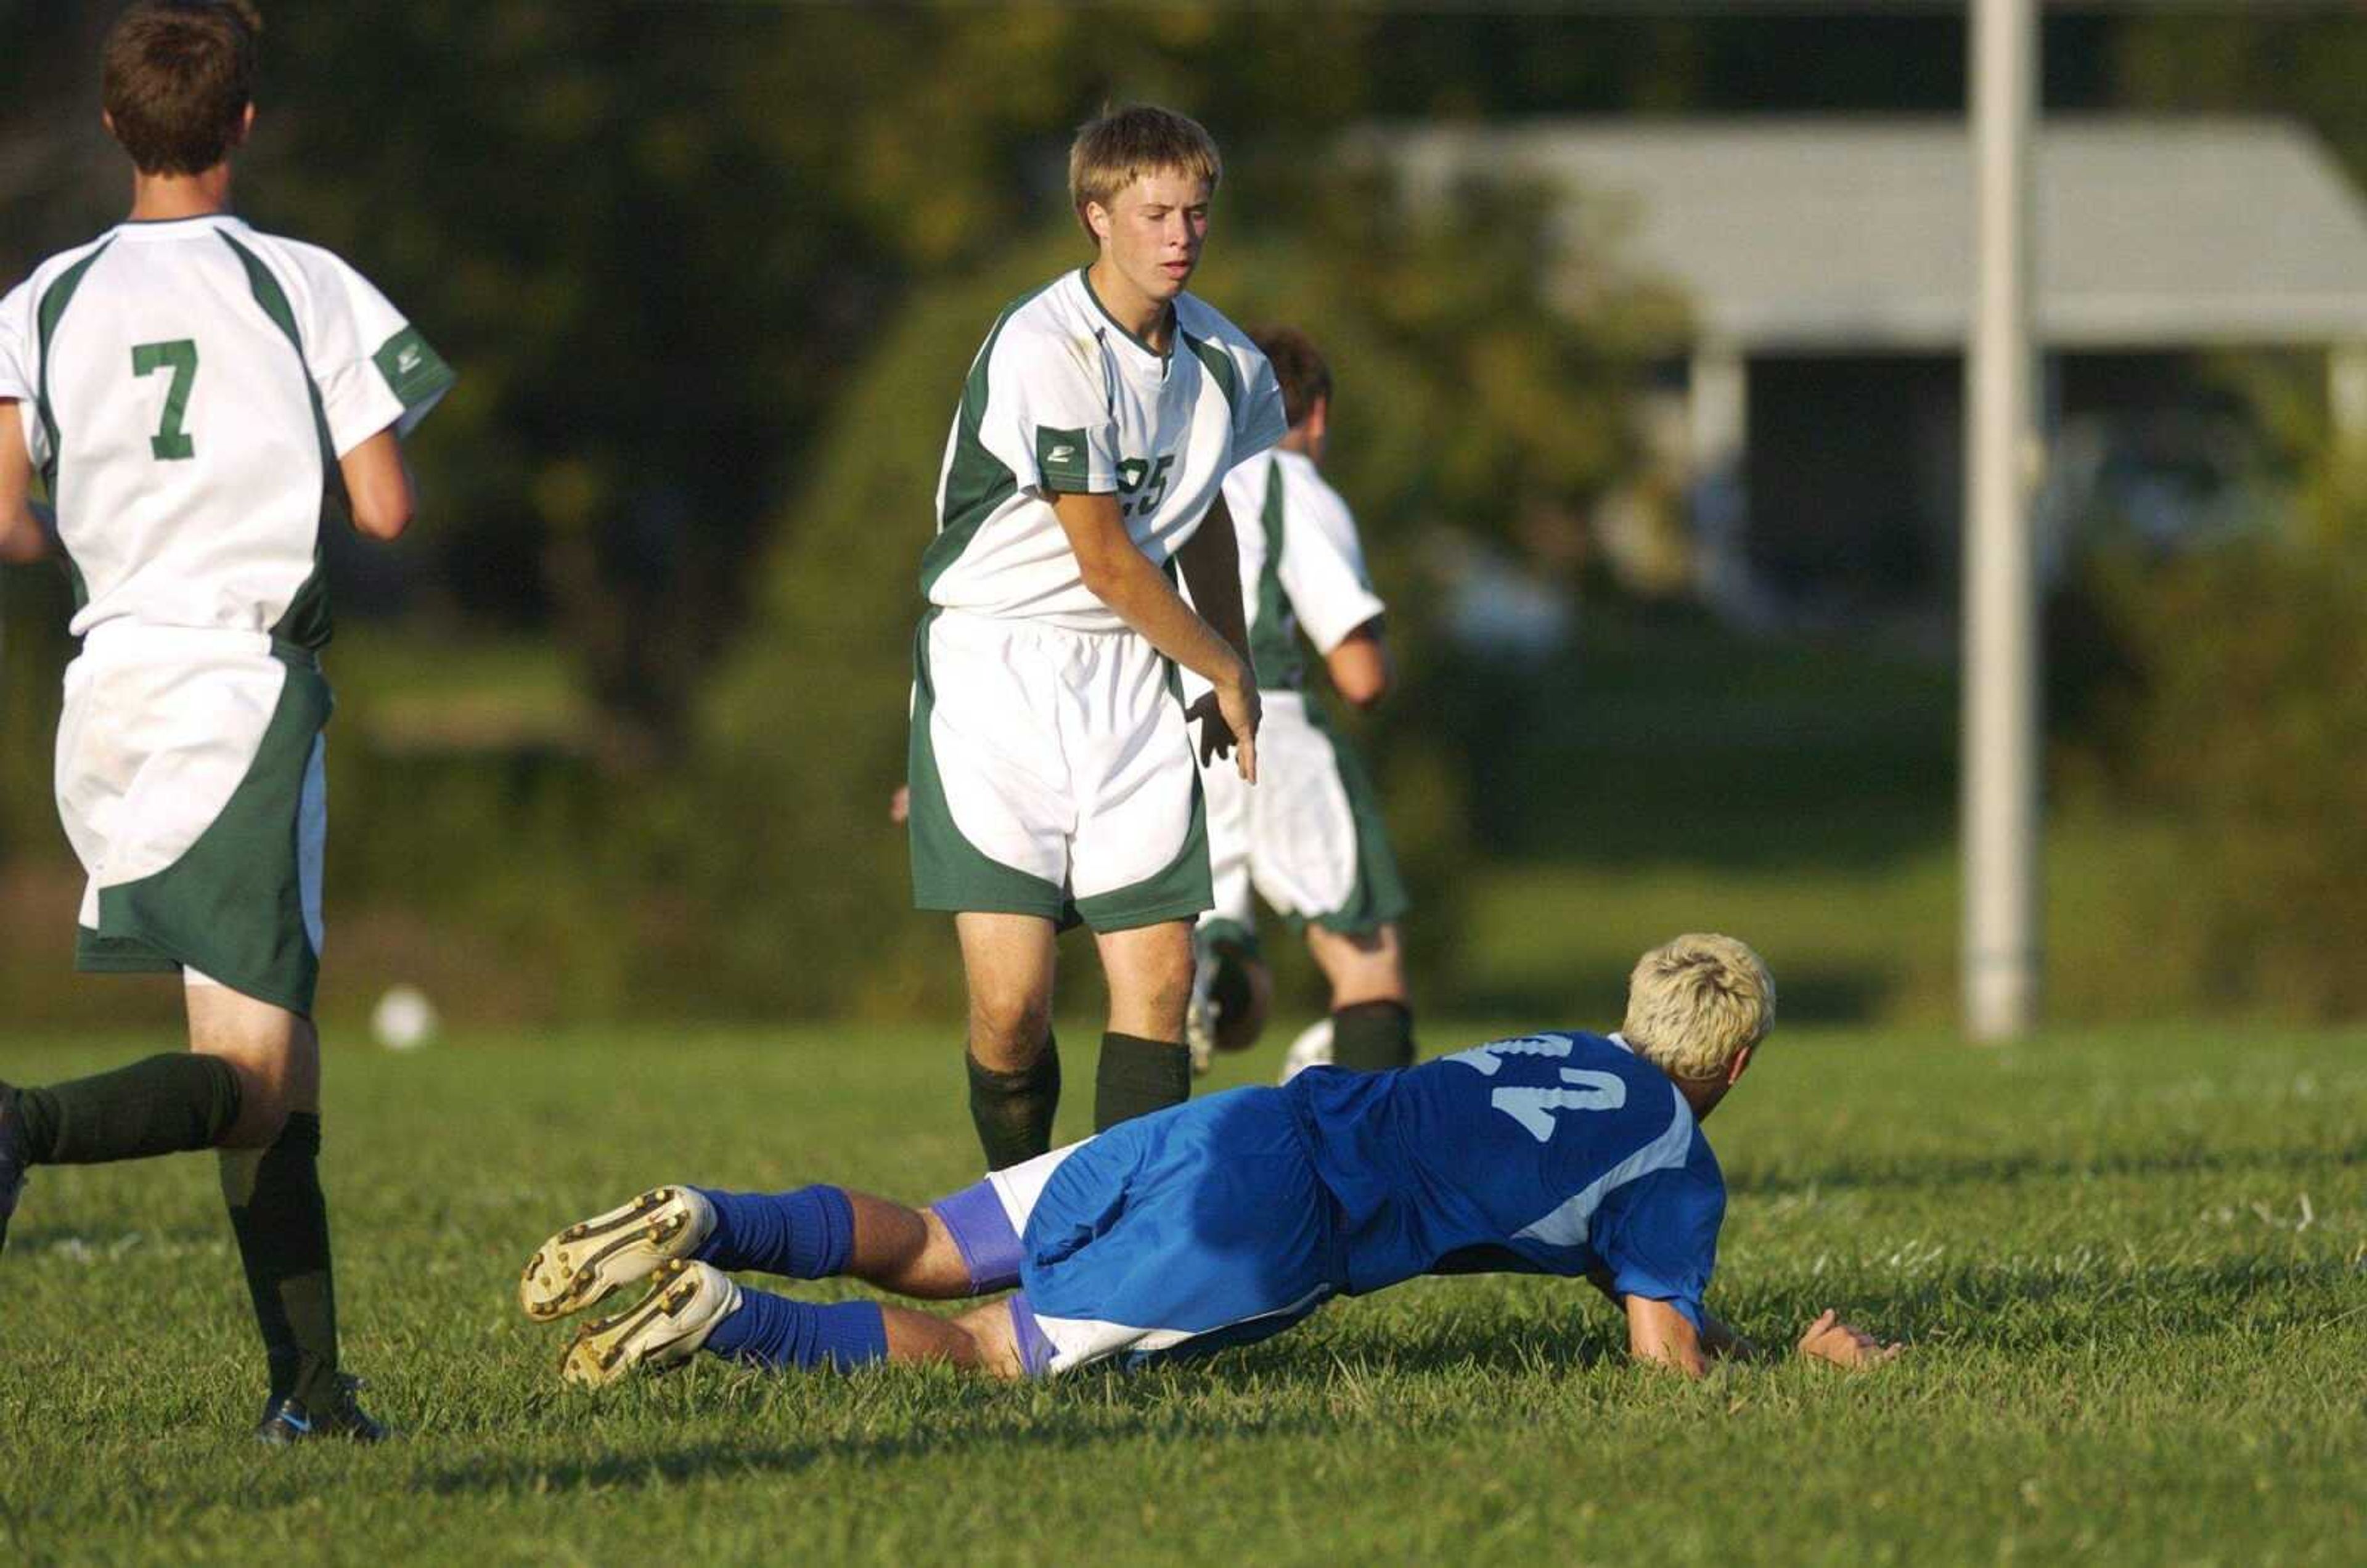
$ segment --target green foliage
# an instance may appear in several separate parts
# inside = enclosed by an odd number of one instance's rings
[[[1605,294],[1580,316],[1547,309],[1550,254],[1534,204],[1514,191],[1473,186],[1425,206],[1376,181],[1310,186],[1308,204],[1285,220],[1221,203],[1203,295],[1241,322],[1294,321],[1324,344],[1340,387],[1332,471],[1365,525],[1406,682],[1379,726],[1362,726],[1418,903],[1409,947],[1433,993],[1449,995],[1474,840],[1457,730],[1440,717],[1472,699],[1448,666],[1429,609],[1435,597],[1410,547],[1421,527],[1444,522],[1522,546],[1521,529],[1550,515],[1573,520],[1628,458],[1627,401],[1653,333],[1676,319],[1667,301],[1641,288]],[[1072,231],[1059,228],[990,269],[917,297],[852,381],[780,527],[745,637],[711,697],[693,816],[733,829],[682,847],[688,881],[709,908],[730,911],[705,956],[723,994],[801,1008],[950,1008],[955,975],[945,921],[911,915],[902,835],[886,822],[886,796],[902,776],[919,557],[932,532],[935,472],[964,369],[1002,304],[1087,255]]]
[[[1712,1303],[1744,1329],[1779,1343],[1827,1305],[1914,1343],[1903,1360],[1863,1378],[1785,1363],[1694,1386],[1624,1365],[1616,1316],[1580,1283],[1514,1276],[1443,1278],[1331,1305],[1290,1335],[1192,1367],[1005,1387],[933,1370],[775,1378],[716,1364],[591,1396],[558,1384],[559,1331],[528,1324],[512,1304],[513,1270],[551,1229],[651,1183],[690,1179],[768,1190],[826,1179],[917,1200],[976,1179],[955,1044],[939,1034],[852,1029],[461,1037],[413,1055],[332,1047],[326,1080],[326,1164],[347,1359],[402,1436],[385,1449],[263,1454],[243,1439],[262,1399],[259,1360],[210,1161],[169,1160],[38,1173],[10,1231],[0,1358],[0,1559],[28,1564],[843,1562],[1054,1563],[2162,1562],[2344,1563],[2367,1532],[2362,1288],[2367,1039],[2258,1032],[2245,1039],[2155,1027],[1978,1052],[1926,1033],[1781,1032],[1712,1130],[1733,1193]],[[0,1077],[42,1082],[153,1050],[153,1040],[39,1042],[0,1041]],[[1499,1032],[1438,1019],[1432,1049],[1456,1049]],[[1214,1088],[1270,1067],[1272,1051],[1221,1066]],[[1088,1131],[1091,1094],[1075,1088],[1061,1135]],[[825,1281],[794,1293],[839,1300],[854,1290]],[[1594,991],[1582,1010],[1609,1016],[1616,993]]]
[[[2261,539],[2139,570],[2103,568],[2103,602],[2134,677],[2112,695],[2110,724],[2080,752],[2117,808],[2157,811],[2182,829],[2180,853],[2153,879],[2160,900],[2145,922],[2157,1006],[2197,1005],[2305,1017],[2357,1016],[2367,1010],[2367,969],[2349,959],[2367,939],[2367,719],[2366,562],[2359,553]]]

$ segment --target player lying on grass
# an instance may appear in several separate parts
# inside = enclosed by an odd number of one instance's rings
[[[0,1090],[0,1242],[30,1167],[94,1164],[212,1147],[266,1355],[270,1390],[258,1435],[271,1442],[382,1436],[341,1374],[327,1213],[318,1174],[321,1064],[311,1010],[318,974],[324,806],[323,734],[332,705],[319,657],[331,634],[321,549],[327,528],[346,521],[379,540],[402,533],[414,502],[397,442],[452,385],[452,371],[374,287],[330,252],[255,231],[229,211],[232,155],[251,131],[259,24],[243,0],[143,0],[115,24],[105,43],[104,118],[136,166],[130,220],[41,265],[0,302],[0,558],[38,552],[45,531],[27,501],[35,466],[56,505],[53,532],[76,589],[79,654],[66,670],[55,773],[60,817],[89,879],[79,916],[75,963],[85,972],[174,972],[185,981],[189,1047],[72,1082]]]
[[[943,1360],[1011,1378],[1062,1372],[1097,1361],[1200,1353],[1279,1334],[1332,1296],[1364,1294],[1425,1274],[1509,1270],[1588,1278],[1625,1312],[1631,1353],[1699,1376],[1712,1359],[1751,1355],[1752,1346],[1704,1308],[1726,1193],[1700,1124],[1746,1071],[1773,1020],[1772,981],[1750,949],[1725,936],[1685,936],[1644,955],[1634,971],[1622,1033],[1550,1032],[1497,1042],[1403,1070],[1370,1073],[1316,1067],[1281,1088],[1240,1089],[1129,1122],[919,1209],[826,1185],[775,1195],[664,1187],[552,1236],[528,1263],[519,1291],[527,1314],[546,1322],[589,1306],[613,1288],[654,1277],[637,1304],[579,1328],[561,1366],[568,1380],[592,1385],[681,1364],[702,1348],[729,1360],[773,1368],[850,1368],[869,1362]],[[952,1318],[873,1302],[811,1305],[737,1285],[732,1269],[810,1279],[846,1276],[914,1298],[955,1301],[1017,1288],[1014,1293]],[[1798,1342],[1802,1354],[1848,1367],[1896,1353],[1825,1313]]]

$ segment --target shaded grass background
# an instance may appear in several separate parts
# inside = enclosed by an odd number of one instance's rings
[[[259,1402],[242,1291],[208,1159],[38,1174],[0,1263],[0,1559],[28,1562],[250,1561],[259,1552],[324,1562],[814,1562],[1896,1561],[2359,1562],[2367,1521],[2367,1040],[2361,1035],[2172,1029],[2056,1035],[2003,1052],[1973,1051],[1935,1032],[1787,1031],[1713,1127],[1733,1192],[1716,1303],[1745,1328],[1784,1334],[1829,1303],[1916,1347],[1883,1374],[1850,1379],[1788,1363],[1694,1388],[1626,1367],[1614,1318],[1581,1287],[1528,1279],[1439,1280],[1331,1308],[1293,1336],[1202,1366],[1006,1389],[924,1370],[813,1380],[764,1378],[716,1366],[596,1397],[561,1388],[551,1370],[562,1337],[515,1313],[513,1271],[541,1235],[579,1213],[669,1178],[761,1188],[826,1177],[912,1197],[949,1190],[974,1174],[951,1048],[927,1032],[595,1032],[538,1041],[473,1036],[409,1056],[332,1048],[327,1145],[350,1361],[407,1437],[386,1450],[260,1454],[243,1437]],[[38,1081],[153,1047],[129,1036],[8,1046],[0,1075]],[[1493,1035],[1495,1026],[1429,1024],[1433,1052]],[[1224,1063],[1218,1083],[1270,1069],[1273,1050]],[[1089,1094],[1065,1110],[1063,1134],[1082,1133]]]

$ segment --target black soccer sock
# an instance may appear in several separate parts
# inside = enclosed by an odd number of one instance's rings
[[[1334,1066],[1363,1071],[1380,1071],[1412,1066],[1416,1055],[1410,1010],[1403,1003],[1393,999],[1350,1004],[1332,1012]]]
[[[183,1052],[156,1055],[113,1071],[42,1089],[20,1089],[16,1110],[23,1123],[25,1151],[30,1163],[80,1165],[133,1159],[213,1146],[236,1122],[243,1098],[235,1070],[221,1057]]]
[[[1060,1092],[1060,1069],[1056,1038],[1048,1032],[1043,1050],[1032,1065],[1010,1073],[987,1067],[967,1053],[970,1112],[990,1170],[1003,1169],[1048,1152]]]
[[[317,1173],[322,1122],[317,1113],[291,1113],[277,1141],[266,1150],[224,1150],[221,1156],[221,1182],[269,1369],[272,1396],[292,1395],[317,1411],[334,1397],[338,1352],[327,1213]]]
[[[1103,1036],[1096,1084],[1095,1125],[1097,1134],[1132,1118],[1184,1103],[1189,1097],[1191,1077],[1189,1051],[1184,1044],[1156,1041],[1113,1032]]]

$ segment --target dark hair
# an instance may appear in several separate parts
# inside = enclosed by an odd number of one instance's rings
[[[1280,326],[1257,329],[1251,333],[1253,342],[1271,363],[1284,396],[1286,420],[1294,429],[1308,418],[1316,401],[1331,398],[1333,387],[1330,367],[1310,338],[1297,328]]]
[[[253,6],[243,0],[141,0],[119,17],[108,34],[103,51],[103,104],[115,135],[143,175],[196,175],[222,163],[238,139],[243,115],[253,99],[262,23]]]

